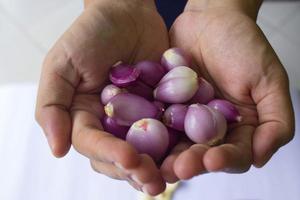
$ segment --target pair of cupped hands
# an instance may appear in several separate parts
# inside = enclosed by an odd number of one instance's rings
[[[62,157],[67,153],[71,145],[80,153],[88,158],[94,170],[113,178],[127,181],[135,188],[151,195],[155,195],[164,191],[167,182],[173,183],[179,180],[185,180],[204,173],[213,172],[241,173],[247,171],[251,165],[262,167],[278,149],[293,138],[294,130],[294,118],[289,91],[288,77],[282,65],[264,35],[255,22],[257,11],[240,6],[223,5],[202,7],[197,4],[197,0],[190,0],[184,11],[175,21],[169,33],[152,0],[143,1],[139,0],[95,0],[90,2],[82,14],[58,41],[48,54],[44,62],[39,88],[36,111],[36,118],[43,129],[53,153],[56,157]],[[212,147],[199,144],[192,144],[188,141],[181,141],[163,161],[159,167],[148,155],[138,153],[130,144],[103,131],[100,119],[103,114],[103,107],[100,103],[100,91],[106,84],[110,67],[119,61],[134,63],[143,60],[159,61],[163,52],[170,47],[179,47],[191,54],[194,60],[194,69],[214,86],[218,97],[229,100],[237,106],[243,118],[242,122],[230,126],[224,144]]]

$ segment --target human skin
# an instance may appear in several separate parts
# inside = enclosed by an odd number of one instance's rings
[[[171,46],[179,47],[190,53],[194,59],[194,69],[212,83],[217,92],[217,97],[227,99],[236,105],[244,118],[242,122],[231,126],[223,144],[213,147],[198,144],[194,145],[187,141],[180,142],[162,164],[161,169],[163,176],[167,182],[172,182],[189,179],[203,173],[221,171],[229,173],[242,173],[247,171],[251,166],[262,167],[280,147],[287,143],[294,137],[294,115],[289,92],[289,81],[285,70],[263,33],[255,23],[260,4],[258,1],[224,0],[189,0],[184,12],[176,19],[170,31]]]
[[[247,171],[252,164],[258,167],[263,166],[277,149],[292,139],[294,131],[294,117],[289,94],[287,75],[279,60],[261,31],[254,22],[261,2],[250,0],[190,0],[183,14],[178,17],[169,34],[171,45],[181,47],[194,56],[194,68],[213,84],[219,97],[225,98],[236,104],[244,118],[243,122],[232,127],[223,145],[216,147],[210,147],[203,145],[193,145],[187,141],[182,141],[164,161],[159,171],[149,156],[137,154],[133,147],[103,131],[99,120],[102,108],[99,102],[99,94],[105,83],[109,67],[120,60],[132,63],[146,59],[158,61],[163,51],[169,47],[168,36],[165,26],[156,10],[152,0],[143,1],[137,0],[90,0],[85,2],[86,10],[52,48],[44,62],[37,101],[36,116],[38,122],[42,126],[54,155],[60,157],[66,154],[72,142],[75,149],[90,159],[92,167],[97,171],[113,178],[126,180],[137,189],[141,189],[153,195],[162,192],[165,186],[164,180],[170,182],[189,178],[208,171],[225,171],[231,173],[239,173]]]
[[[94,0],[85,2],[85,10],[75,22],[63,35],[49,52],[44,62],[38,92],[36,112],[36,118],[43,129],[53,153],[56,157],[61,157],[68,153],[71,143],[77,151],[90,159],[91,165],[95,171],[116,179],[127,180],[133,187],[153,195],[160,193],[165,190],[165,182],[153,160],[147,155],[139,155],[133,147],[125,141],[118,139],[103,131],[100,119],[103,112],[103,107],[100,103],[100,92],[105,85],[107,80],[109,68],[119,61],[130,63],[135,63],[142,60],[148,60],[159,61],[161,55],[169,46],[168,33],[164,23],[157,11],[153,0],[142,1],[138,0],[121,1],[117,0]]]

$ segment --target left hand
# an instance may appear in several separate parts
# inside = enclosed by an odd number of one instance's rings
[[[170,37],[172,46],[180,47],[191,54],[201,75],[212,83],[217,92],[217,97],[227,99],[236,105],[240,111],[243,118],[243,122],[230,126],[223,145],[212,147],[198,144],[193,145],[189,142],[183,141],[176,146],[173,151],[164,161],[161,167],[161,171],[167,182],[174,182],[180,179],[188,179],[205,172],[223,171],[230,173],[241,173],[247,171],[251,166],[262,167],[278,149],[292,139],[294,132],[294,116],[289,91],[288,77],[281,63],[265,37],[255,22],[256,16],[247,16],[251,13],[237,7],[231,8],[227,5],[214,7],[209,6],[204,9],[192,6],[195,1],[190,0],[184,12],[177,19],[170,30]]]

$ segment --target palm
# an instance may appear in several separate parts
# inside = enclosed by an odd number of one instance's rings
[[[198,72],[212,83],[215,88],[217,93],[217,97],[224,98],[234,103],[239,109],[243,118],[243,122],[230,127],[224,144],[217,147],[213,147],[208,150],[204,145],[189,149],[190,144],[184,143],[179,144],[179,153],[188,148],[188,150],[180,154],[177,152],[166,160],[163,170],[171,180],[175,181],[174,177],[175,173],[180,178],[189,178],[202,172],[207,171],[213,171],[242,172],[248,170],[253,161],[253,157],[265,152],[254,152],[258,150],[253,148],[252,137],[258,125],[278,119],[270,117],[272,108],[279,106],[279,102],[270,101],[270,97],[274,96],[275,90],[286,86],[285,73],[271,47],[255,23],[247,17],[237,12],[210,9],[204,12],[192,11],[186,11],[178,17],[173,26],[170,33],[171,45],[183,48],[194,56],[195,68]],[[277,81],[268,92],[267,88],[272,79]],[[173,163],[174,173],[166,170]],[[202,161],[192,161],[193,158],[199,160],[199,155]],[[285,86],[278,86],[279,82],[283,82]],[[270,92],[269,97],[263,95]],[[188,170],[183,164],[190,166]],[[277,125],[271,124],[273,129]],[[272,66],[272,73],[269,71]],[[265,91],[262,90],[265,85]]]

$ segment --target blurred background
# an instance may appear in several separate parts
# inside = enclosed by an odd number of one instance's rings
[[[40,129],[34,121],[34,105],[38,80],[42,63],[47,52],[58,38],[70,25],[83,10],[83,0],[0,0],[0,200],[40,199],[63,200],[70,199],[75,200],[90,199],[101,200],[136,199],[136,191],[130,188],[125,182],[116,181],[97,174],[91,170],[88,160],[80,155],[72,149],[67,156],[59,160],[52,157],[45,138]],[[229,175],[220,173],[203,175],[200,179],[193,179],[182,187],[175,199],[179,200],[186,199],[187,194],[191,195],[198,199],[200,195],[202,200],[271,200],[300,200],[299,182],[300,178],[299,163],[300,137],[297,133],[295,139],[280,150],[263,169],[252,168],[248,173],[237,175]],[[300,97],[294,88],[300,89],[300,1],[267,1],[263,3],[258,19],[258,23],[278,55],[289,74],[291,86],[293,90],[293,100],[299,126]],[[218,188],[218,192],[212,191],[212,189]],[[197,185],[197,190],[190,185]]]
[[[40,70],[44,56],[58,38],[69,26],[81,12],[83,8],[82,0],[0,0],[0,85],[19,82],[38,82]],[[266,1],[259,12],[258,23],[262,29],[288,71],[292,85],[300,88],[300,6],[300,1]]]

